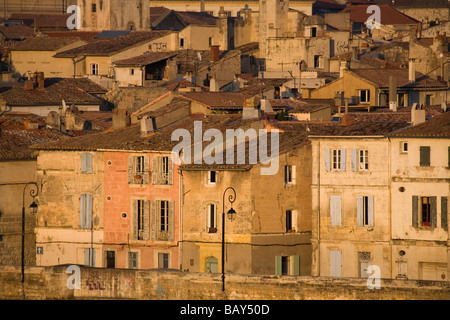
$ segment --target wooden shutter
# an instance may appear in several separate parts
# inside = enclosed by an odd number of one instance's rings
[[[428,146],[421,146],[420,149],[420,166],[430,166],[430,147]]]
[[[82,228],[86,228],[85,224],[86,220],[86,195],[84,194],[83,193],[80,197],[80,203],[79,222],[79,227]]]
[[[92,228],[93,206],[93,196],[90,194],[86,194],[86,228]]]
[[[436,228],[437,224],[437,198],[436,196],[432,196],[431,198],[430,196],[430,225],[432,228]]]
[[[173,162],[171,157],[169,155],[168,160],[168,183],[169,185],[173,185],[174,167]]]
[[[146,200],[144,202],[144,208],[143,212],[144,216],[143,218],[144,228],[143,227],[144,231],[143,240],[149,240],[149,235],[150,229],[149,231],[150,225],[150,201]]]
[[[168,240],[170,241],[174,241],[175,228],[174,223],[174,216],[175,202],[173,201],[168,201],[169,210],[168,211],[169,217],[168,215],[169,221],[168,225],[169,229],[169,235]]]
[[[330,224],[333,226],[340,226],[341,224],[341,196],[330,196]]]
[[[357,226],[363,226],[364,224],[364,213],[363,209],[364,205],[363,198],[362,196],[358,196],[357,199]]]
[[[282,257],[280,256],[275,256],[275,274],[278,275],[282,275]]]
[[[150,169],[149,158],[148,156],[144,156],[144,161],[143,184],[149,184]]]
[[[94,267],[95,267],[95,249],[93,248],[91,248],[91,258],[92,258],[91,262],[91,266]]]
[[[153,200],[151,202],[151,239],[153,240],[157,240],[157,218],[158,220],[157,213],[157,201]]]
[[[134,169],[134,158],[133,156],[129,156],[128,159],[128,184],[129,184],[133,183]]]
[[[340,169],[343,173],[344,172],[346,171],[346,149],[342,149],[340,150],[341,154],[341,158]]]
[[[86,171],[87,166],[86,155],[88,154],[84,153],[81,156],[81,172],[85,173]]]
[[[89,266],[90,266],[90,248],[84,248],[84,265]]]
[[[158,163],[158,158],[157,156],[153,156],[152,159],[152,184],[155,185],[159,184],[158,181],[158,170],[159,172]]]
[[[137,240],[138,238],[138,210],[137,212],[138,208],[137,201],[139,200],[132,200],[132,238],[133,240]]]
[[[325,151],[325,169],[328,173],[331,169],[331,150],[328,148],[326,148]]]
[[[447,230],[448,228],[447,223],[448,205],[447,197],[441,197],[441,228],[444,228],[442,229]]]
[[[351,167],[353,172],[355,172],[357,171],[358,163],[357,158],[358,160],[357,154],[357,150],[356,148],[352,148],[351,157]]]
[[[374,226],[374,198],[373,196],[369,196],[368,199],[368,225],[370,226]]]
[[[412,226],[414,227],[418,227],[418,200],[419,202],[418,196],[412,196]]]
[[[341,277],[341,251],[334,250],[330,250],[330,276],[335,277]]]
[[[86,153],[85,156],[86,167],[85,170],[86,173],[92,173],[93,169],[93,158],[91,153]]]
[[[300,256],[296,255],[294,256],[292,256],[293,261],[292,266],[293,266],[292,275],[300,275]]]

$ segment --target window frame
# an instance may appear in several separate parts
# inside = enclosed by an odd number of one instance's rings
[[[369,169],[369,151],[366,149],[359,149],[358,156],[358,163],[359,163],[358,167],[359,171],[368,171]]]
[[[419,166],[422,167],[430,167],[431,165],[431,147],[429,146],[420,146],[419,149]]]
[[[210,185],[215,185],[217,181],[217,171],[213,170],[209,171],[208,170],[207,177],[207,184]]]
[[[370,89],[360,89],[359,92],[359,97],[360,101],[358,102],[366,104],[370,103],[371,97],[370,93]],[[364,94],[364,100],[363,97],[363,92]]]
[[[128,268],[131,269],[139,269],[139,252],[137,251],[129,251],[128,254]],[[134,257],[132,260],[131,255],[135,255],[135,259]],[[134,261],[133,264],[133,266],[131,262]]]
[[[98,63],[91,63],[90,65],[90,69],[91,75],[98,75],[99,73],[99,67]]]
[[[166,252],[158,252],[158,268],[161,269],[169,269],[170,267],[170,254]]]
[[[285,165],[284,168],[284,184],[287,185],[292,185],[296,184],[296,166],[294,165]]]
[[[333,170],[337,170],[337,171],[341,170],[341,164],[342,150],[340,149],[332,149],[331,154],[331,169]]]
[[[210,233],[217,233],[217,205],[212,203],[211,203],[206,206],[207,220],[207,232]]]

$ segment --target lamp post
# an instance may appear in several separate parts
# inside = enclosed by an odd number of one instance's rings
[[[31,205],[29,207],[30,213],[34,215],[35,214],[37,213],[38,205],[35,203],[34,198],[38,195],[39,191],[38,186],[35,182],[30,182],[25,185],[23,191],[23,195],[22,216],[22,245],[21,266],[21,281],[23,284],[24,280],[24,276],[25,254],[25,193],[27,186],[32,185],[36,188],[35,189],[31,189],[30,192],[31,197],[33,197],[33,201]]]
[[[223,194],[223,202],[222,223],[222,291],[225,291],[225,196],[228,190],[231,190],[233,193],[228,196],[228,201],[230,202],[231,206],[230,210],[227,213],[229,220],[232,221],[234,220],[236,213],[236,211],[232,208],[232,204],[235,202],[236,198],[236,193],[234,189],[235,188],[229,187],[227,188],[226,188]]]

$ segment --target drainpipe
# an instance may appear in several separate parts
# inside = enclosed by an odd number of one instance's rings
[[[320,220],[320,172],[320,162],[321,164],[320,157],[320,141],[319,139],[318,146],[318,216],[317,220],[318,218],[317,224],[318,222],[317,229],[317,240],[318,260],[318,273],[317,277],[321,275],[320,268]]]
[[[179,256],[179,260],[180,270],[183,270],[182,250],[183,242],[183,218],[182,220],[183,214],[182,215],[183,201],[184,200],[183,193],[183,177],[182,172],[179,168],[178,170],[179,174],[179,233]]]

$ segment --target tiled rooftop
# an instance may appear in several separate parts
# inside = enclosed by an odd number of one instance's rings
[[[381,13],[380,15],[381,19],[381,24],[385,25],[408,24],[416,24],[419,22],[414,19],[387,5],[380,5]],[[370,10],[367,14],[367,9],[369,6],[369,4],[359,4],[361,5],[349,6],[339,12],[343,13],[350,12],[350,17],[351,21],[363,23],[366,22],[371,15]]]
[[[115,65],[120,67],[135,66],[142,66],[150,64],[176,56],[178,54],[175,52],[148,52],[144,54],[139,56],[138,56],[126,59],[120,60],[114,62]]]
[[[30,38],[34,36],[34,30],[31,28],[27,26],[23,25],[12,25],[10,26],[0,26],[0,34],[1,34],[8,40],[14,40],[25,39]]]
[[[435,116],[423,123],[418,124],[414,126],[410,126],[404,129],[394,133],[393,133],[388,136],[395,137],[423,137],[450,138],[450,112],[447,112],[440,115]]]
[[[13,46],[10,50],[17,51],[54,51],[58,50],[78,41],[81,41],[81,39],[77,37],[57,37],[41,36],[30,38],[20,42]]]

